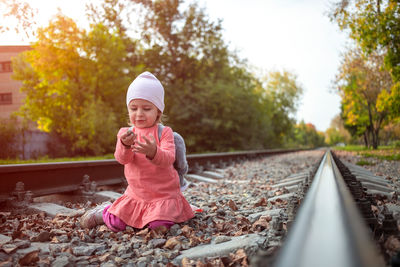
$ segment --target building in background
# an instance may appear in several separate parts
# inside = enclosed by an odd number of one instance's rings
[[[18,111],[19,107],[23,104],[23,100],[26,95],[20,92],[21,82],[12,79],[13,71],[11,62],[13,57],[24,51],[31,49],[31,46],[0,46],[0,119],[8,119],[14,112]],[[21,130],[21,132],[17,134],[16,142],[14,146],[22,159],[34,158],[46,155],[47,151],[47,143],[49,139],[48,134],[37,130],[32,122],[32,126],[27,129]]]
[[[24,94],[20,92],[21,82],[12,79],[12,75],[13,73],[12,68],[11,59],[17,55],[22,52],[30,49],[30,46],[0,46],[0,118],[8,118],[13,112],[17,111],[22,104],[25,96]]]

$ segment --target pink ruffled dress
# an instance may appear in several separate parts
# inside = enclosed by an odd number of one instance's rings
[[[180,187],[178,174],[173,165],[175,158],[175,148],[172,129],[168,127],[163,128],[161,139],[158,141],[158,125],[148,128],[134,128],[134,132],[140,142],[145,142],[142,136],[146,136],[150,140],[154,137],[157,143],[157,151],[155,156],[151,161],[143,154],[131,152],[131,149],[124,147],[120,140],[120,136],[129,129],[128,127],[119,129],[116,148],[114,155],[117,161],[124,165],[124,172],[128,183],[128,187],[122,196],[116,200],[107,211],[119,218],[128,225],[137,228],[142,228],[152,221],[159,220],[171,221],[177,223],[187,221],[195,216],[190,205],[180,191]]]

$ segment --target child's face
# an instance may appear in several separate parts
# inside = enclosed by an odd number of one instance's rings
[[[161,113],[154,104],[146,100],[140,99],[134,99],[129,103],[128,108],[129,115],[130,121],[135,127],[140,128],[146,128],[151,127],[155,124],[158,117]]]

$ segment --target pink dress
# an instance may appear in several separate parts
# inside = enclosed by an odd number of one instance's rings
[[[124,165],[124,173],[128,183],[128,186],[123,195],[114,202],[108,211],[116,216],[129,225],[135,228],[142,228],[152,221],[159,220],[163,220],[172,221],[178,223],[191,219],[194,215],[190,205],[180,191],[180,187],[178,174],[173,165],[175,158],[175,148],[172,129],[169,127],[165,127],[160,140],[158,140],[158,125],[148,128],[133,128],[139,142],[145,142],[142,136],[146,136],[150,141],[152,135],[157,141],[157,151],[154,158],[150,161],[144,154],[136,153],[124,147],[120,140],[120,136],[129,129],[128,127],[119,129],[116,148],[114,155],[117,161]]]

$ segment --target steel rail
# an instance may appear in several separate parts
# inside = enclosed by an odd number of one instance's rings
[[[23,190],[30,191],[34,197],[58,193],[74,191],[82,188],[84,182],[84,176],[88,176],[91,183],[95,182],[98,185],[104,185],[119,184],[125,182],[123,166],[113,159],[106,160],[48,163],[22,164],[0,165],[0,202],[9,199],[11,194],[16,191],[16,182],[22,182],[24,186]],[[186,156],[190,167],[190,172],[200,172],[205,169],[210,169],[214,167],[222,167],[238,160],[289,152],[300,151],[295,149],[277,150],[263,150],[222,153],[194,154]]]
[[[372,266],[384,266],[383,258],[378,252],[372,240],[372,235],[368,231],[365,223],[333,159],[331,152],[328,150],[325,154],[306,196],[297,213],[293,226],[289,230],[287,238],[275,262],[275,267],[330,266],[334,267],[361,266],[365,267]]]

